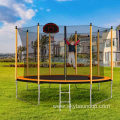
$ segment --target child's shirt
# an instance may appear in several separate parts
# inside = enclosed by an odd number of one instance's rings
[[[69,47],[69,52],[75,52],[75,47],[80,41],[79,39],[75,44],[74,42],[70,43],[66,40],[66,42]]]
[[[75,52],[75,45],[71,45],[70,43],[69,48],[69,52]]]

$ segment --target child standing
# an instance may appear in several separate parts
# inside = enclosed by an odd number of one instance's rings
[[[72,41],[68,42],[66,39],[66,42],[69,47],[69,53],[68,60],[70,65],[74,64],[73,65],[74,70],[76,66],[75,65],[75,46],[81,41],[79,40],[76,42]]]

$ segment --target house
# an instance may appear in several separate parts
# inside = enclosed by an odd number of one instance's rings
[[[107,31],[109,32],[104,32],[101,39],[99,40],[104,43],[102,48],[101,46],[101,49],[103,49],[103,63],[106,65],[110,65],[111,63],[111,31]],[[113,57],[113,61],[115,65],[116,57],[116,53],[118,49],[117,45],[117,41],[116,30],[113,30],[113,54],[114,52]]]
[[[116,35],[118,39],[117,46],[119,52],[120,50],[120,25],[118,25],[116,29]]]

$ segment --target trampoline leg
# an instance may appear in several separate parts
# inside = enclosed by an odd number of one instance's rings
[[[16,98],[18,98],[18,84],[16,79]]]
[[[70,83],[69,85],[69,111],[71,111],[71,101],[70,90]]]
[[[90,84],[90,108],[92,105],[92,84]]]
[[[61,84],[59,84],[59,111],[61,111]]]
[[[100,92],[100,83],[98,83],[98,89]]]
[[[38,84],[38,106],[40,103],[40,84]]]
[[[111,81],[111,99],[112,97],[112,87],[113,81]]]

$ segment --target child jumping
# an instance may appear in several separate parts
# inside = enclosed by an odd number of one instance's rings
[[[81,41],[79,40],[76,42],[72,41],[68,42],[66,39],[66,42],[69,47],[69,52],[68,61],[70,65],[74,64],[73,65],[74,70],[76,68],[75,63],[75,46]]]

